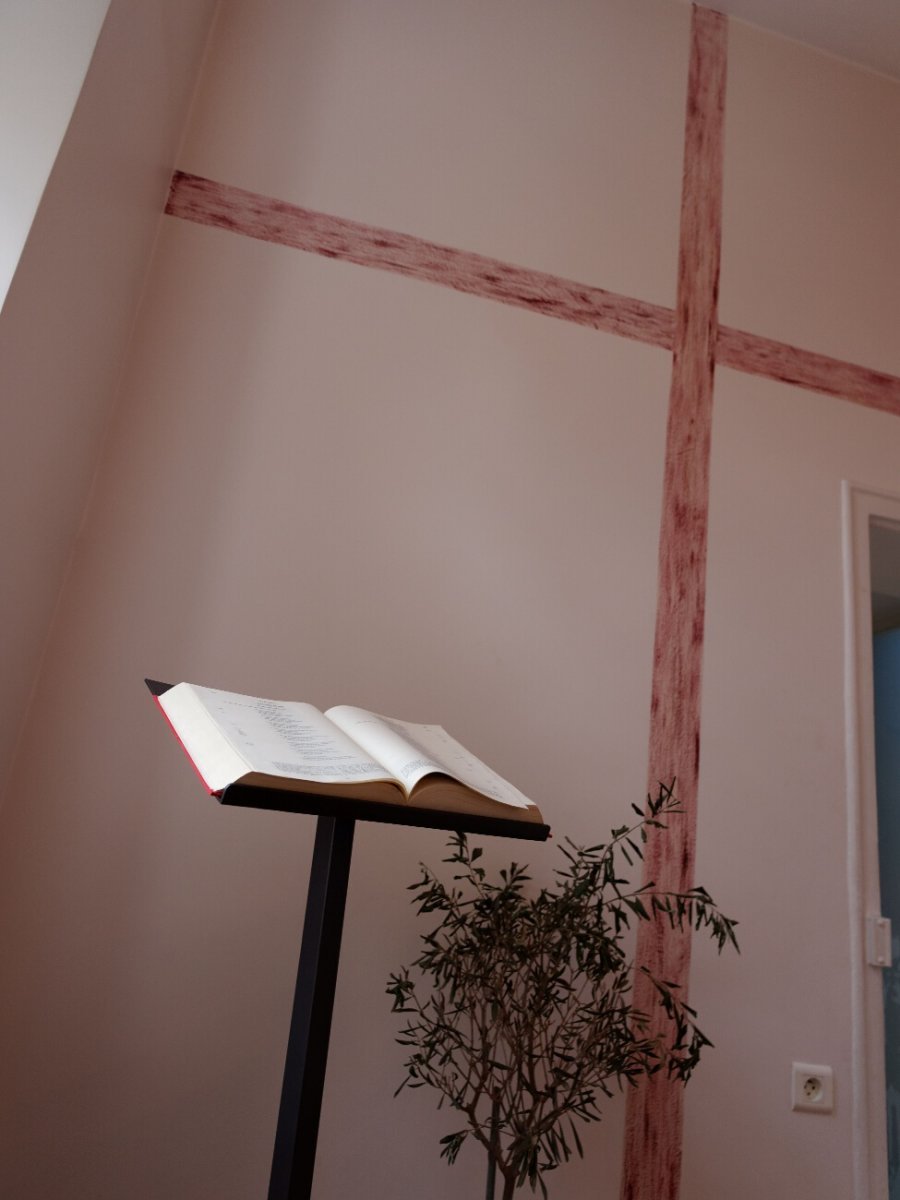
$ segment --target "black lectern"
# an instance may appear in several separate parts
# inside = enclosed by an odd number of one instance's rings
[[[338,799],[324,795],[234,784],[224,790],[219,801],[226,805],[309,814],[318,816],[297,977],[267,1200],[309,1200],[311,1192],[355,822],[362,820],[539,841],[548,839],[550,831],[547,825],[466,814],[448,813],[377,802]],[[153,695],[161,695],[172,685],[147,679],[147,685]]]

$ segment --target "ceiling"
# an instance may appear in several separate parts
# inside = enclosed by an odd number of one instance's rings
[[[771,31],[790,37],[896,78],[900,80],[900,0],[701,0],[705,5]]]

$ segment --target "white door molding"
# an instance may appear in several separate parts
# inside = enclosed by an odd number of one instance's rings
[[[867,963],[866,936],[867,920],[880,915],[872,650],[870,528],[873,520],[894,524],[900,529],[900,496],[847,482],[843,484],[845,639],[845,699],[851,978],[852,1028],[852,1113],[854,1200],[888,1200],[884,1045],[884,1020],[881,970]]]

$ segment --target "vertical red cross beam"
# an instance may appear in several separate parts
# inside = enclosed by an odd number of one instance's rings
[[[654,794],[660,782],[677,776],[676,793],[684,813],[671,819],[666,834],[649,838],[644,878],[664,890],[683,891],[693,886],[700,743],[700,702],[704,621],[710,445],[720,259],[727,20],[721,14],[695,6],[692,15],[675,334],[668,420],[659,557],[659,587],[654,652],[649,749],[649,787]],[[622,1192],[622,1200],[678,1200],[682,1150],[683,1086],[660,1072],[628,1095]],[[636,953],[637,965],[686,989],[690,963],[690,930],[679,932],[658,920],[640,927]],[[663,1019],[646,976],[639,972],[635,982],[635,1006],[656,1014],[654,1032],[661,1032]]]

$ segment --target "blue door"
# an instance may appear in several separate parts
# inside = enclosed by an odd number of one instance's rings
[[[885,971],[883,976],[884,996],[885,1059],[889,1194],[891,1200],[900,1200],[900,627],[875,634],[873,642],[876,772],[881,913],[892,921],[892,968]]]

